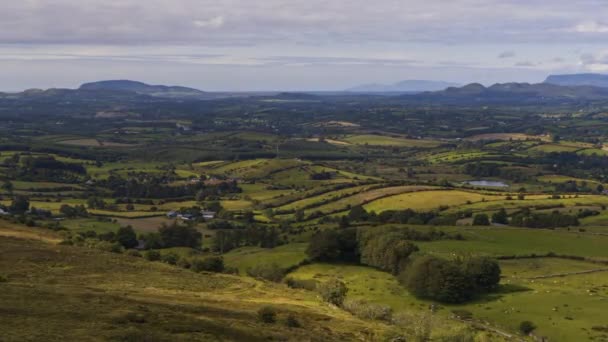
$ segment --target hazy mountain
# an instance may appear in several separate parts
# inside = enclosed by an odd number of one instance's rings
[[[400,98],[409,102],[418,103],[467,104],[520,104],[524,105],[537,104],[548,104],[597,101],[608,101],[608,89],[606,88],[591,86],[563,86],[547,83],[532,84],[526,83],[511,83],[497,84],[487,87],[477,83],[473,83],[462,87],[451,87],[442,91],[432,92],[428,92],[412,95],[402,95]]]
[[[362,85],[348,89],[345,91],[354,92],[412,92],[435,91],[443,90],[449,87],[459,86],[459,84],[441,81],[417,80],[406,80],[393,84],[370,84]]]
[[[108,80],[89,83],[86,83],[80,86],[79,90],[103,90],[128,91],[151,96],[177,98],[184,97],[199,98],[205,96],[205,92],[192,88],[177,86],[151,85],[140,82],[128,80]]]
[[[554,84],[566,86],[579,86],[584,85],[602,87],[608,87],[608,75],[588,73],[584,74],[579,74],[557,75],[552,75],[548,76],[544,83]]]

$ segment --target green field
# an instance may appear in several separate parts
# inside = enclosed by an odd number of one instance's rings
[[[230,251],[224,255],[225,264],[231,267],[235,267],[239,270],[240,274],[244,275],[247,269],[260,265],[268,265],[275,264],[283,268],[288,268],[296,265],[306,259],[305,251],[307,246],[305,243],[293,243],[269,249],[265,249],[257,247],[244,247]]]

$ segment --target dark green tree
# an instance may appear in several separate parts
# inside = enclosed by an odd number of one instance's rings
[[[505,209],[503,208],[500,209],[500,210],[492,215],[492,221],[493,223],[502,224],[508,224],[508,215]]]
[[[137,236],[135,232],[131,226],[123,226],[125,227],[120,227],[117,231],[115,236],[115,240],[127,249],[135,248],[138,244]]]
[[[486,226],[490,225],[490,221],[488,215],[484,214],[478,214],[474,216],[473,221],[473,225],[480,226]]]

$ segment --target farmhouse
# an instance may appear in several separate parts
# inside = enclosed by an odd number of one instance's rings
[[[216,212],[212,211],[210,211],[202,210],[201,213],[204,219],[214,219],[216,215]]]
[[[177,217],[178,218],[184,221],[189,221],[194,219],[194,215],[190,214],[178,214]]]
[[[1,207],[0,209],[0,215],[9,215],[9,213],[3,209]]]
[[[179,214],[175,211],[170,211],[165,215],[169,218],[176,218],[178,215]]]

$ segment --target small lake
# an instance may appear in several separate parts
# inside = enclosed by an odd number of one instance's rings
[[[478,180],[473,180],[475,181],[468,181],[464,183],[472,186],[489,187],[506,187],[510,186],[506,183],[499,181]]]

